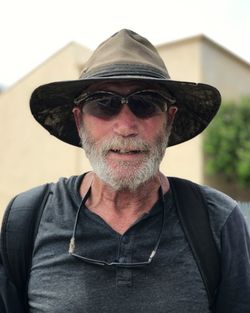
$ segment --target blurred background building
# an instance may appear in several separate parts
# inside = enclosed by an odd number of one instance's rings
[[[40,184],[57,180],[61,176],[77,175],[91,169],[89,163],[82,150],[73,146],[66,144],[51,136],[33,119],[29,109],[29,100],[32,90],[42,84],[54,81],[77,79],[83,65],[91,54],[90,49],[73,42],[63,48],[11,87],[0,92],[0,130],[1,134],[0,149],[0,167],[1,171],[0,182],[0,217],[9,200],[16,194]],[[234,100],[244,96],[250,95],[250,64],[243,60],[215,42],[203,35],[192,37],[164,44],[157,47],[166,64],[172,79],[206,83],[213,85],[220,90],[223,100]],[[222,182],[209,180],[204,173],[204,158],[202,146],[202,134],[195,138],[178,146],[166,149],[166,154],[160,169],[169,176],[177,176],[189,179],[199,183],[209,183],[222,190],[227,191]],[[243,190],[243,200],[250,199],[250,190]],[[232,196],[235,191],[229,190]]]

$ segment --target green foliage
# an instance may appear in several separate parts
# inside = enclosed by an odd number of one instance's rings
[[[220,111],[206,131],[204,143],[204,150],[206,158],[205,170],[208,175],[220,175],[229,181],[234,181],[245,187],[250,186],[250,98],[244,98],[238,103],[231,102],[222,104]]]

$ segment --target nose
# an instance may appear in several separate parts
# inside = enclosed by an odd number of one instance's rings
[[[138,119],[129,108],[126,103],[122,108],[118,115],[114,118],[114,122],[113,129],[116,134],[125,137],[132,137],[138,135]]]

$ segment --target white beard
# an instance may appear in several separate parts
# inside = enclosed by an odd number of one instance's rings
[[[170,130],[166,131],[166,127],[157,135],[153,143],[151,144],[139,138],[126,138],[119,136],[106,139],[100,143],[98,145],[83,126],[80,135],[83,148],[96,175],[115,190],[120,190],[129,189],[130,191],[134,191],[141,185],[149,180],[159,172],[159,166],[162,160],[168,143],[168,139],[170,134]],[[119,150],[117,149],[143,151],[144,158],[141,160],[133,162],[127,161],[115,161],[115,166],[111,167],[108,163],[106,157],[110,150]]]

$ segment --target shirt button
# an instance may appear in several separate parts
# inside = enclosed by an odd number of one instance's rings
[[[120,257],[119,259],[119,263],[126,263],[126,257]]]
[[[127,236],[123,236],[122,239],[122,243],[124,244],[128,244],[129,242],[129,238]]]

